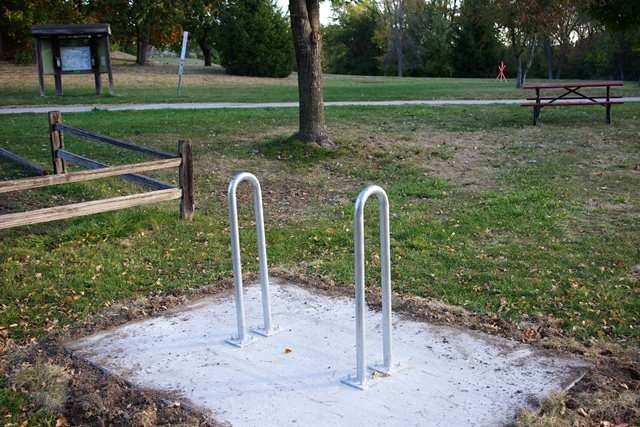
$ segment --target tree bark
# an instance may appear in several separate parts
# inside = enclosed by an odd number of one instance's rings
[[[298,76],[299,108],[299,130],[298,137],[305,142],[314,143],[321,145],[331,145],[325,126],[324,109],[322,87],[321,51],[322,47],[319,5],[319,0],[290,0],[289,5],[293,40],[296,57]]]
[[[516,87],[518,88],[522,88],[523,84],[523,72],[522,55],[518,55],[517,58],[517,72]]]
[[[522,51],[519,47],[516,42],[516,37],[514,29],[510,29],[511,47],[514,58],[517,64],[517,68],[516,85],[517,88],[521,88],[522,86],[523,67],[522,64]]]
[[[555,78],[558,80],[561,79],[562,73],[562,62],[559,62],[557,67],[556,70]]]
[[[397,69],[397,77],[403,77],[404,65],[403,45],[404,43],[404,0],[397,0],[396,7],[394,15],[395,25],[395,45],[396,49]]]
[[[149,25],[145,24],[138,30],[137,41],[137,55],[136,63],[139,65],[145,65],[147,60],[147,53],[149,45],[150,34],[150,30]]]
[[[560,42],[559,49],[559,54],[556,63],[556,68],[555,79],[561,79],[563,67],[565,63],[568,63],[569,42],[563,38]]]
[[[549,37],[545,37],[543,42],[545,53],[547,65],[547,70],[548,80],[553,80],[553,52],[551,44]]]
[[[206,37],[201,39],[198,42],[203,54],[204,60],[204,67],[208,67],[212,66],[212,49],[210,45],[206,42]]]
[[[522,73],[522,77],[519,88],[525,85],[528,73],[533,63],[535,52],[537,46],[537,42],[535,38],[530,42],[528,49],[528,53],[527,62],[525,67]]]
[[[622,30],[618,35],[618,43],[619,43],[617,55],[617,61],[618,74],[617,79],[624,81],[625,77],[625,71],[624,73],[625,63],[625,57],[626,39],[625,34]]]

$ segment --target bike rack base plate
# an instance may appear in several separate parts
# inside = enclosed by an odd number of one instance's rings
[[[239,348],[243,348],[249,345],[255,341],[254,337],[247,335],[244,340],[241,340],[237,337],[231,337],[225,340],[226,343]]]
[[[362,383],[364,382],[359,381],[356,376],[350,376],[343,378],[341,381],[342,383],[357,389],[362,390],[366,390],[368,386],[368,382]]]
[[[386,376],[391,376],[400,370],[404,367],[406,367],[406,363],[393,363],[389,368],[385,367],[381,361],[380,363],[373,364],[368,366],[369,370],[381,375]]]
[[[277,334],[282,331],[281,330],[276,324],[276,326],[272,326],[270,330],[267,330],[263,327],[256,327],[251,329],[251,333],[252,332],[263,337],[270,337]]]

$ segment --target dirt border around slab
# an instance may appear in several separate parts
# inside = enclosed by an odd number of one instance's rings
[[[60,415],[70,425],[134,425],[138,426],[176,424],[204,426],[218,426],[212,415],[195,407],[178,396],[170,393],[139,389],[124,380],[69,354],[64,348],[64,343],[130,322],[168,313],[205,297],[222,296],[233,288],[233,280],[228,278],[210,285],[195,289],[180,289],[112,305],[80,322],[51,333],[34,343],[21,347],[9,344],[0,356],[0,372],[10,378],[19,369],[45,363],[63,366],[70,375],[67,401]],[[569,388],[564,399],[566,408],[565,417],[585,421],[574,425],[590,426],[610,421],[613,425],[637,422],[640,418],[640,405],[636,405],[633,400],[640,404],[640,350],[607,341],[581,343],[564,333],[551,318],[516,324],[494,316],[470,312],[464,308],[448,305],[438,300],[393,293],[393,308],[395,313],[420,321],[469,329],[532,345],[538,349],[555,355],[581,359],[590,366],[577,384],[566,384]],[[353,285],[274,269],[270,276],[331,296],[353,296]],[[380,310],[380,291],[375,287],[366,290],[367,304]],[[244,276],[247,284],[258,279],[254,273]],[[589,396],[597,396],[597,407]]]

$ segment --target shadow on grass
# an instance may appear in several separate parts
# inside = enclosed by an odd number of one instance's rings
[[[253,145],[249,148],[251,152],[256,152],[268,159],[286,161],[292,165],[305,166],[313,164],[322,161],[341,157],[347,154],[347,148],[340,146],[334,149],[329,149],[307,143],[294,136],[289,137],[282,137],[271,140],[266,143],[258,143]]]

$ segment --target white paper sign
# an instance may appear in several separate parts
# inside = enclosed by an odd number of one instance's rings
[[[178,74],[177,94],[180,95],[180,90],[181,86],[182,78],[184,71],[185,61],[187,48],[188,38],[188,32],[183,32],[182,46],[179,65]]]
[[[92,69],[91,50],[89,46],[81,46],[79,47],[61,47],[61,53],[62,71],[87,71]]]

